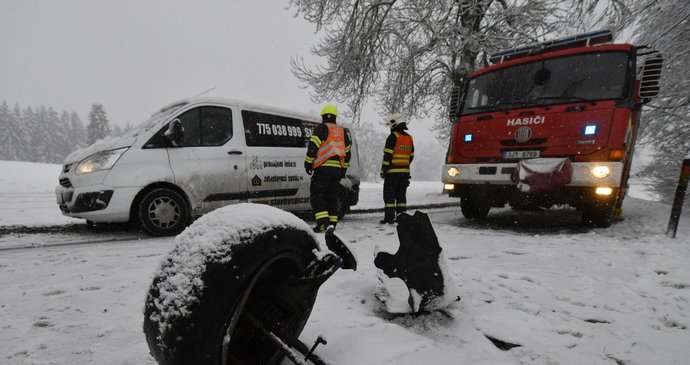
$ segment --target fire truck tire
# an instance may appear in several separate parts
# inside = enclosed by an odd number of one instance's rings
[[[611,226],[614,221],[614,212],[615,204],[611,204],[604,206],[595,206],[586,208],[581,212],[581,216],[582,224],[586,226],[591,227],[606,228]]]
[[[267,327],[297,338],[302,331],[309,317],[316,298],[316,291],[300,290],[296,283],[309,263],[314,260],[313,250],[318,247],[313,235],[304,230],[287,227],[276,227],[253,237],[236,237],[234,242],[215,243],[232,246],[225,257],[204,258],[203,268],[190,279],[201,283],[199,292],[186,294],[197,296],[186,307],[180,308],[161,305],[166,301],[176,300],[158,284],[165,281],[174,282],[181,273],[173,272],[174,251],[167,259],[154,278],[146,299],[144,313],[144,331],[151,353],[159,364],[173,365],[192,364],[280,364],[284,356],[274,345],[259,334],[243,314],[247,309]],[[225,344],[228,334],[230,341]]]
[[[461,211],[464,217],[468,219],[485,219],[489,213],[490,207],[488,204],[482,203],[475,199],[467,197],[461,197]]]

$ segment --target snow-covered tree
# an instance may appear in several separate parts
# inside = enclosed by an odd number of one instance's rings
[[[654,160],[643,170],[643,174],[653,178],[655,182],[654,189],[663,199],[670,200],[675,192],[682,160],[690,151],[690,6],[686,0],[668,0],[664,1],[645,0],[637,2],[635,10],[639,24],[637,42],[641,44],[653,44],[655,48],[663,53],[665,66],[662,75],[660,96],[645,107],[641,127],[641,137],[654,151]]]
[[[383,148],[388,134],[375,129],[371,123],[361,122],[355,128],[355,133],[357,140],[357,147],[362,179],[366,181],[374,181],[379,178],[379,174],[383,155]]]
[[[72,150],[82,147],[86,146],[86,140],[84,126],[76,112],[72,112],[70,115],[70,130],[69,139],[72,144]]]
[[[100,139],[104,138],[110,134],[110,129],[109,122],[102,104],[94,103],[92,107],[88,117],[89,123],[86,128],[87,140],[87,144],[91,144]]]
[[[320,66],[310,66],[302,59],[292,59],[293,71],[299,80],[311,86],[315,101],[336,100],[346,102],[357,122],[363,106],[371,95],[382,115],[395,111],[414,117],[434,116],[439,137],[446,140],[451,124],[448,118],[447,100],[458,74],[488,64],[488,55],[501,49],[534,42],[558,35],[565,30],[571,31],[584,24],[583,19],[597,19],[602,28],[613,24],[600,24],[610,19],[622,22],[627,14],[626,0],[573,0],[567,1],[539,0],[290,0],[290,6],[325,34],[311,52],[327,60]],[[579,16],[589,12],[598,16]]]

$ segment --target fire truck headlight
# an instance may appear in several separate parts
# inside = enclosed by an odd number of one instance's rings
[[[584,129],[584,135],[595,135],[597,131],[597,126],[595,125],[586,125]]]
[[[455,185],[453,184],[444,184],[444,190],[449,191],[454,190]]]
[[[596,166],[592,168],[591,172],[594,177],[601,179],[605,178],[610,175],[610,168],[607,166]]]
[[[595,194],[600,195],[607,196],[612,194],[613,190],[612,188],[608,187],[597,187],[595,191]]]
[[[455,167],[451,167],[447,170],[447,174],[451,177],[457,177],[460,173],[460,171]]]

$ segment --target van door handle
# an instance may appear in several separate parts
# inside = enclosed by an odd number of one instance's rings
[[[230,155],[242,155],[243,153],[242,151],[234,150],[230,151],[228,151],[227,154]]]

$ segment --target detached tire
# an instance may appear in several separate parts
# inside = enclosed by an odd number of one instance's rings
[[[468,219],[485,219],[489,212],[491,207],[487,204],[481,203],[473,199],[466,197],[461,197],[461,211],[464,217]]]
[[[186,201],[182,195],[173,190],[165,188],[156,188],[146,193],[140,202],[137,210],[139,223],[142,228],[149,233],[156,236],[166,236],[175,235],[184,230],[189,221],[189,209]]]
[[[241,313],[247,309],[266,327],[298,338],[305,325],[313,307],[317,292],[299,279],[307,266],[315,258],[313,252],[318,246],[306,223],[300,228],[283,225],[252,231],[237,231],[229,226],[229,234],[216,227],[216,231],[204,225],[204,216],[182,234],[200,242],[195,246],[178,245],[158,271],[147,295],[145,307],[144,330],[151,353],[159,364],[211,364],[215,365],[236,364],[280,364],[284,355],[259,333]],[[212,242],[225,233],[227,237],[219,242]],[[195,266],[191,270],[189,262],[195,262]],[[260,209],[276,209],[270,206]],[[246,211],[237,213],[247,215]],[[253,219],[249,213],[248,221]]]

